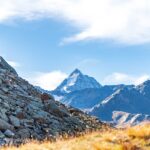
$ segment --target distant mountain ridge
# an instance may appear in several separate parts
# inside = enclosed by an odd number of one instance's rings
[[[89,114],[91,114],[97,116],[103,120],[107,121],[111,121],[112,119],[112,115],[113,111],[122,111],[127,112],[133,114],[139,114],[137,113],[144,114],[150,114],[150,110],[149,108],[150,104],[150,100],[142,95],[142,94],[137,91],[136,88],[129,89],[125,87],[125,88],[117,90],[116,92],[111,95],[95,106],[90,110]]]
[[[125,85],[120,85],[116,86],[105,86],[98,88],[89,88],[81,90],[76,91],[66,94],[62,100],[60,101],[68,105],[74,106],[74,107],[85,110],[88,109],[92,108],[94,106],[104,99],[110,95],[118,89],[124,86]]]

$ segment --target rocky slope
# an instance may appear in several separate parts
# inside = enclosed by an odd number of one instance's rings
[[[104,124],[94,117],[90,117],[79,110],[71,107],[67,107],[63,104],[54,100],[52,96],[45,93],[43,94],[25,80],[19,77],[15,70],[0,56],[0,145],[8,143],[12,143],[17,144],[22,143],[26,139],[31,138],[41,140],[45,138],[49,138],[51,139],[64,134],[75,135],[86,130],[91,130],[101,128]]]

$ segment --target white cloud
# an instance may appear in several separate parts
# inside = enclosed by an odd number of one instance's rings
[[[133,84],[137,85],[142,83],[147,80],[150,79],[150,76],[146,74],[138,76],[135,76],[122,73],[112,73],[112,74],[107,76],[103,81],[104,84]]]
[[[55,19],[61,19],[65,20],[69,23],[78,28],[81,31],[75,35],[63,39],[62,43],[71,42],[82,40],[91,39],[110,39],[118,42],[123,42],[131,44],[137,44],[141,43],[150,42],[150,0],[31,0],[0,0],[0,22],[6,21],[10,19],[17,18],[19,17],[28,20],[53,17]]]
[[[21,66],[18,62],[12,61],[7,61],[9,65],[10,64],[12,67],[16,68]]]
[[[47,90],[54,90],[67,76],[67,74],[60,71],[51,71],[53,72],[41,73],[36,73],[36,75],[32,77],[28,78],[29,82],[33,84],[34,85],[39,86],[44,89]]]

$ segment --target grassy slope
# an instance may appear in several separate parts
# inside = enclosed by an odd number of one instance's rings
[[[43,143],[31,142],[20,147],[19,148],[11,147],[2,148],[1,150],[150,150],[150,123],[147,123],[142,125],[122,130],[113,130],[113,129],[101,132],[98,132],[87,134],[83,136],[75,138],[64,140],[58,140],[58,141],[54,143],[46,142]]]

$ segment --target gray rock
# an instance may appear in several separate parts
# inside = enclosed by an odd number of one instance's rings
[[[5,137],[5,136],[0,130],[0,139],[6,138]]]
[[[15,136],[15,134],[11,131],[10,130],[6,130],[4,133],[7,137],[11,138]]]
[[[21,139],[25,139],[30,138],[31,134],[30,136],[30,131],[27,129],[20,129],[17,134],[19,135]]]
[[[6,143],[7,142],[3,139],[0,139],[0,146],[4,146]]]
[[[65,117],[69,116],[68,112],[64,109],[58,106],[54,100],[50,100],[46,102],[45,105],[46,109],[51,112],[55,115],[61,117]]]
[[[0,118],[1,118],[6,121],[8,121],[8,118],[6,114],[7,110],[3,108],[1,109],[0,110]]]
[[[9,118],[11,123],[12,123],[12,125],[16,127],[20,127],[20,120],[16,117],[11,115]]]
[[[7,130],[8,129],[13,130],[14,128],[12,125],[1,119],[0,120],[0,130]]]
[[[9,90],[9,89],[5,87],[3,87],[2,89],[6,94]]]
[[[3,81],[0,77],[0,86],[3,82]]]

